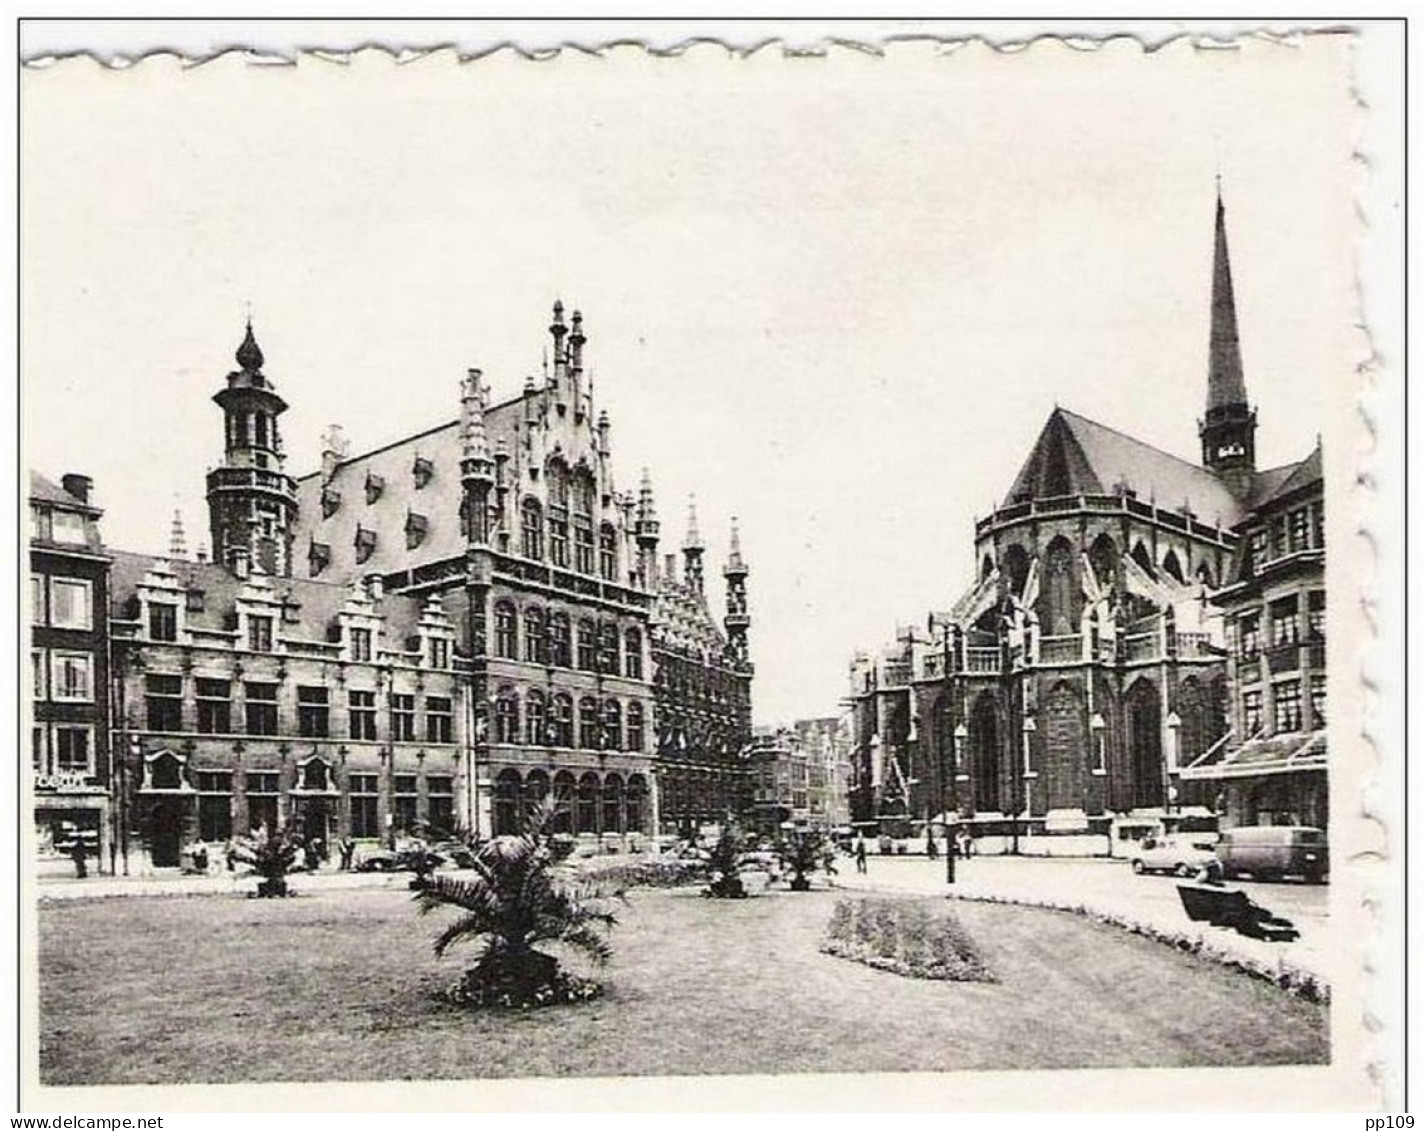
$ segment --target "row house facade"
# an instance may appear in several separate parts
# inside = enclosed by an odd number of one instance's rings
[[[988,834],[1114,834],[1210,815],[1222,802],[1201,771],[1240,744],[1253,722],[1237,689],[1245,666],[1232,659],[1220,612],[1221,594],[1232,591],[1259,512],[1311,461],[1260,471],[1255,464],[1256,413],[1246,401],[1223,211],[1219,198],[1216,219],[1207,409],[1200,423],[1201,464],[1184,460],[1060,407],[1052,412],[999,509],[975,523],[976,580],[951,609],[899,634],[892,647],[854,658],[851,671],[856,753],[852,787],[852,816],[862,826],[959,817]],[[1309,602],[1324,604],[1324,591],[1302,595],[1296,622],[1305,627]]]
[[[101,510],[93,504],[91,480],[80,474],[65,474],[59,483],[31,471],[29,482],[29,596],[31,671],[31,733],[33,814],[38,848],[42,854],[73,853],[77,844],[103,864],[113,865],[115,841],[110,789],[113,773],[109,735],[109,643],[107,614],[112,560],[100,537]]]
[[[115,786],[121,851],[156,867],[177,866],[184,846],[291,825],[309,842],[331,846],[338,838],[387,839],[428,827],[455,827],[465,773],[453,625],[436,598],[428,601],[311,581],[270,577],[258,567],[236,575],[220,565],[115,552],[112,631],[116,675],[114,724],[120,771]]]

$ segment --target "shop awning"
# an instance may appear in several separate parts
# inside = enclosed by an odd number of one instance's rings
[[[1221,758],[1209,764],[1195,764],[1182,770],[1181,777],[1188,780],[1211,780],[1325,770],[1327,765],[1327,742],[1325,729],[1306,734],[1296,733],[1253,739],[1227,751]]]

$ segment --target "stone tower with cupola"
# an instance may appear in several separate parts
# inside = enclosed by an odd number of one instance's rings
[[[278,420],[287,407],[262,370],[264,358],[248,321],[245,337],[235,353],[238,368],[227,375],[226,386],[212,398],[224,412],[224,462],[209,471],[206,480],[213,559],[241,575],[254,566],[271,575],[290,576],[293,529],[298,510],[296,481],[284,471],[284,458]]]

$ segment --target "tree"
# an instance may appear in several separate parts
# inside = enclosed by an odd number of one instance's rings
[[[248,865],[261,879],[256,893],[261,898],[283,897],[289,893],[285,876],[294,868],[303,843],[300,833],[291,826],[262,828],[261,834],[235,839],[230,856],[235,862]]]
[[[547,831],[554,809],[547,802],[528,814],[522,834],[499,836],[480,844],[472,856],[472,875],[432,874],[415,896],[421,915],[446,907],[456,908],[461,915],[435,938],[433,945],[438,957],[455,943],[468,942],[478,948],[474,962],[466,969],[451,995],[463,1004],[525,1006],[584,999],[598,994],[599,984],[562,972],[557,959],[535,946],[544,943],[570,948],[602,965],[612,953],[604,934],[617,922],[599,885],[562,876],[556,867]]]
[[[795,829],[779,843],[779,853],[785,866],[794,873],[789,885],[792,891],[810,891],[809,875],[820,865],[824,865],[827,859],[827,847],[820,832],[813,829]]]
[[[711,898],[744,898],[747,894],[738,872],[741,856],[735,832],[730,824],[724,826],[709,855],[708,866],[713,879],[703,893]]]

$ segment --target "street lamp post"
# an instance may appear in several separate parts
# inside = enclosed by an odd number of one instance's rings
[[[968,736],[968,730],[962,721],[955,728],[951,735],[950,804],[948,812],[956,813],[958,822],[958,808],[957,785],[959,775],[961,751]],[[955,880],[955,867],[956,845],[950,841],[948,820],[947,822],[947,883],[953,884]]]
[[[1014,800],[1015,811],[1012,815],[1011,831],[1012,835],[1012,854],[1019,855],[1019,818],[1021,806],[1026,810],[1030,809],[1027,793],[1027,776],[1030,770],[1031,739],[1037,728],[1034,718],[1026,714],[1022,724],[1023,740],[1022,758],[1016,760],[1016,776],[1019,781]]]

